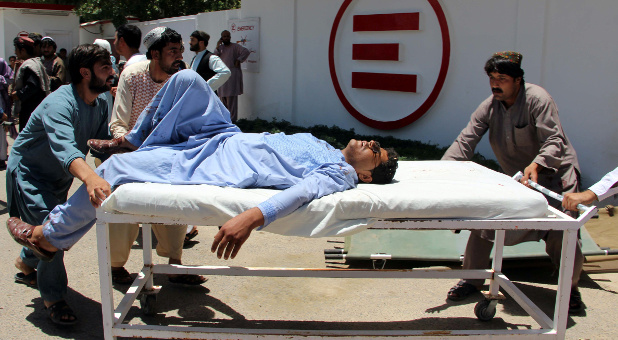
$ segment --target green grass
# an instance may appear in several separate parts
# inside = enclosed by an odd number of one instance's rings
[[[265,132],[276,133],[283,132],[287,134],[302,133],[310,133],[316,137],[327,142],[336,148],[342,149],[346,146],[350,139],[367,140],[377,140],[382,146],[389,147],[393,147],[400,155],[402,160],[439,160],[445,152],[447,148],[412,140],[399,139],[388,136],[387,137],[375,135],[360,135],[355,132],[354,129],[346,130],[336,126],[317,125],[309,127],[302,127],[293,125],[289,122],[276,120],[268,121],[260,119],[252,120],[241,119],[236,123],[243,132],[254,133]],[[476,152],[472,161],[494,170],[499,170],[499,166],[496,161],[488,159]]]

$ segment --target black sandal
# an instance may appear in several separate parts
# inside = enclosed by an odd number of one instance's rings
[[[38,289],[37,280],[37,273],[38,272],[34,271],[29,274],[27,274],[27,275],[22,272],[15,274],[14,279],[16,283],[24,284],[25,285],[31,288]]]
[[[460,301],[465,299],[474,293],[478,291],[478,288],[471,284],[464,282],[466,281],[460,280],[456,285],[451,288],[447,294],[447,299],[454,301]]]
[[[572,288],[571,291],[570,295],[569,308],[568,313],[571,314],[577,314],[581,313],[585,309],[585,305],[582,300],[581,295],[581,294],[578,289],[579,288]]]
[[[69,326],[73,325],[77,323],[77,317],[73,311],[64,300],[57,302],[50,306],[45,308],[49,317],[54,324],[64,326]]]

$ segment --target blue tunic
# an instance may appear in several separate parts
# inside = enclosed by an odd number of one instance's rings
[[[9,209],[18,209],[20,217],[29,224],[40,225],[50,210],[58,204],[65,202],[74,176],[69,171],[70,164],[77,158],[84,158],[88,151],[87,140],[94,138],[109,138],[107,123],[107,101],[101,96],[97,98],[93,106],[86,104],[78,95],[73,85],[66,85],[61,87],[47,97],[43,101],[33,112],[26,126],[15,141],[10,154],[7,171],[7,198]]]
[[[309,201],[332,193],[354,188],[358,181],[356,173],[340,151],[309,134],[244,134],[231,122],[229,113],[203,79],[191,69],[174,74],[140,116],[134,128],[125,138],[134,145],[139,147],[137,151],[113,156],[96,170],[113,186],[134,182],[168,183],[181,185],[194,184],[206,184],[244,188],[265,188],[286,189],[258,205],[265,218],[265,226],[280,217],[287,215]],[[50,222],[45,225],[44,232],[48,240],[56,247],[66,249],[76,242],[94,223],[95,211],[90,205],[84,187],[80,189],[65,205],[57,207],[50,215]]]

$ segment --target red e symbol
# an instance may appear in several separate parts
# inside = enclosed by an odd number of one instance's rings
[[[342,20],[353,0],[345,0],[336,16],[331,33],[329,47],[329,64],[331,76],[337,95],[347,111],[364,124],[379,129],[394,129],[403,127],[419,119],[435,102],[444,84],[450,60],[450,39],[446,18],[438,0],[415,1],[427,7],[425,17],[426,21],[430,21],[425,32],[420,29],[422,12],[387,13],[365,14],[374,8],[358,10],[363,14],[352,14],[352,20],[342,24]],[[418,36],[434,34],[438,32],[442,43],[435,44],[440,50],[434,58],[417,56],[428,46],[416,43],[404,42],[378,42],[384,40],[395,40],[413,35],[418,40]],[[396,106],[405,108],[406,112],[390,114],[387,110],[397,111]],[[424,65],[428,59],[436,65]],[[383,32],[392,32],[388,35],[379,35]],[[348,56],[351,47],[351,62]],[[389,72],[378,72],[380,68]],[[411,1],[409,7],[415,6]],[[367,44],[363,40],[372,41]]]

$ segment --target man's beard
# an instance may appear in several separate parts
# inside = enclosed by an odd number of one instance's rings
[[[100,94],[111,90],[111,85],[108,85],[107,81],[109,80],[113,80],[115,78],[112,76],[108,77],[105,81],[103,81],[95,76],[95,77],[91,78],[90,82],[89,83],[89,89],[94,92]]]
[[[190,45],[190,51],[194,51],[195,52],[199,50],[199,44],[191,45],[190,43],[189,47]]]
[[[162,70],[166,73],[170,75],[172,75],[179,71],[179,70],[184,69],[184,62],[181,60],[176,60],[178,61],[174,61],[169,67],[163,67],[162,65]]]

